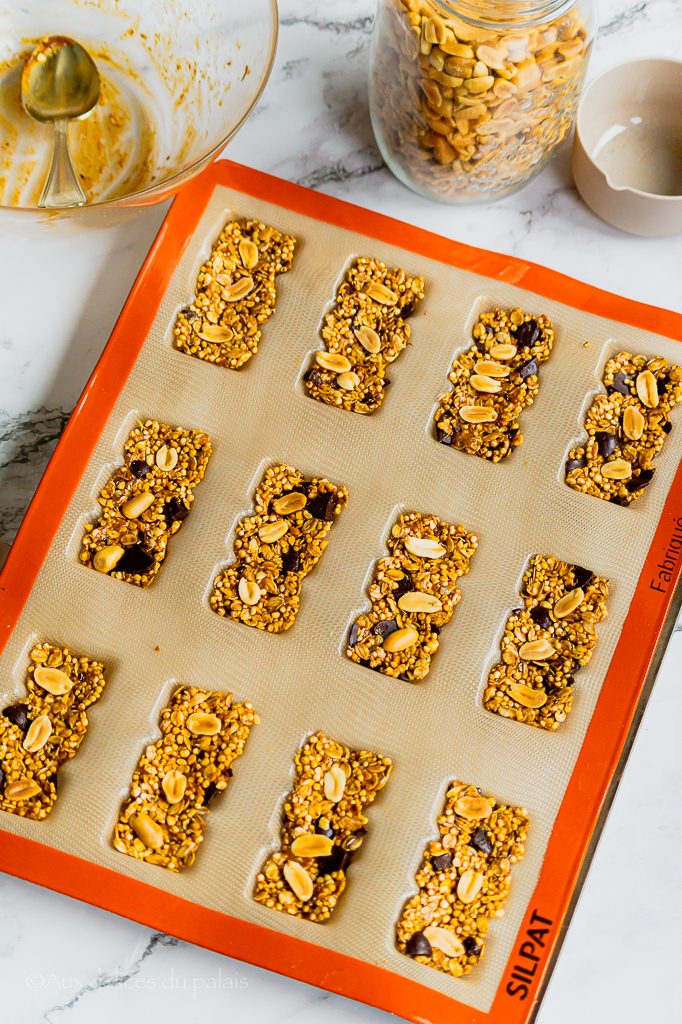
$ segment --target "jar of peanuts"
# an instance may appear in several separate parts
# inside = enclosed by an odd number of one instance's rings
[[[403,0],[380,0],[373,33],[370,81],[370,104],[374,130],[385,161],[396,176],[420,195],[449,204],[491,202],[516,191],[542,170],[572,126],[596,25],[594,0]]]

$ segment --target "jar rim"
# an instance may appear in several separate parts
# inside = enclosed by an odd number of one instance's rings
[[[436,0],[439,7],[447,9],[453,17],[479,28],[512,29],[535,26],[550,21],[554,21],[576,6],[579,0]]]

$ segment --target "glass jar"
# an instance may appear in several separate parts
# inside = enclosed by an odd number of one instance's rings
[[[370,106],[374,131],[383,156],[394,175],[424,197],[451,204],[492,202],[519,189],[542,170],[572,126],[596,26],[595,0],[415,0],[380,0],[373,32],[370,79]]]

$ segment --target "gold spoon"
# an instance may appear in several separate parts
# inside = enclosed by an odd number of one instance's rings
[[[44,208],[62,208],[85,205],[87,200],[76,175],[68,148],[68,120],[87,117],[98,102],[100,94],[100,80],[96,65],[81,45],[67,37],[55,36],[41,40],[24,65],[21,83],[21,97],[24,108],[31,117],[40,122],[52,122],[54,127],[54,145],[51,165],[38,206]]]

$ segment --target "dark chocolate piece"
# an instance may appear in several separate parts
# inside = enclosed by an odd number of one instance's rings
[[[413,957],[422,956],[428,957],[432,956],[432,949],[431,945],[425,936],[423,932],[419,931],[414,933],[406,943],[406,954]]]
[[[142,575],[147,572],[154,564],[155,559],[138,544],[126,549],[112,571],[125,573],[134,575],[137,574]]]
[[[606,459],[618,448],[620,443],[616,434],[604,431],[598,431],[594,436],[598,446],[598,450],[602,458]]]

